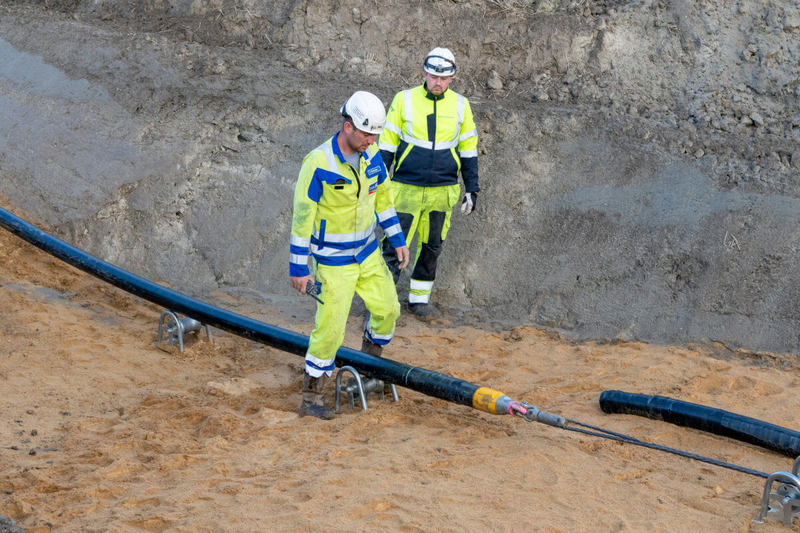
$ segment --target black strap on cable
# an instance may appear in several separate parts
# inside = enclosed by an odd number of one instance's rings
[[[677,449],[657,444],[639,440],[633,437],[587,424],[571,419],[565,419],[569,423],[580,427],[561,426],[566,430],[580,433],[588,435],[631,444],[675,454],[684,457],[688,458],[762,478],[768,478],[769,474],[756,470]]]

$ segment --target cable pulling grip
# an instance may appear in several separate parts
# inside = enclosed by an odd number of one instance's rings
[[[509,405],[509,414],[520,417],[529,422],[537,422],[556,427],[564,428],[566,421],[564,417],[538,409],[536,406],[523,401],[523,402],[512,401]]]

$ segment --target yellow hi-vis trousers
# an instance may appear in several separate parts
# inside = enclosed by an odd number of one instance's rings
[[[460,194],[460,188],[458,184],[433,187],[425,187],[396,182],[392,182],[392,190],[396,212],[407,243],[410,247],[416,233],[417,245],[409,289],[409,303],[428,303],[435,278],[437,262],[442,250],[443,243],[449,230],[452,208],[458,201]],[[400,274],[395,252],[387,238],[382,241],[382,251],[384,259],[397,278]]]
[[[335,354],[343,342],[347,320],[354,293],[358,293],[363,300],[370,314],[370,320],[363,335],[374,344],[387,345],[393,337],[396,319],[400,316],[400,308],[392,276],[382,258],[379,250],[376,250],[362,262],[345,265],[324,265],[314,262],[314,277],[321,285],[318,296],[324,303],[318,303],[315,321],[315,327],[310,336],[309,348],[306,354],[306,372],[313,377],[319,377],[323,374],[330,376],[335,367]]]

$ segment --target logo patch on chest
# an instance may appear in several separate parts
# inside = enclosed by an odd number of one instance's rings
[[[369,185],[368,194],[372,194],[376,192],[377,186],[377,180],[375,181]]]

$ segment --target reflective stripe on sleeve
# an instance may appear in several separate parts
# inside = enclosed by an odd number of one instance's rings
[[[402,229],[399,223],[399,222],[395,224],[386,228],[383,228],[385,233],[388,237],[391,237],[403,231],[402,230]]]
[[[301,247],[308,248],[310,243],[310,239],[308,238],[303,238],[292,235],[290,241],[290,245]]]
[[[472,130],[464,133],[459,136],[458,139],[459,141],[463,141],[467,139],[477,135],[477,131],[478,130],[474,129]]]
[[[381,226],[389,239],[391,244],[396,247],[405,245],[405,241],[401,244],[398,239],[391,238],[402,233],[402,229],[400,225],[399,219],[397,216],[395,208],[391,208],[387,209],[378,214],[378,218]]]
[[[378,213],[378,218],[379,222],[383,222],[393,217],[397,217],[396,211],[394,207],[385,210],[380,213]]]

